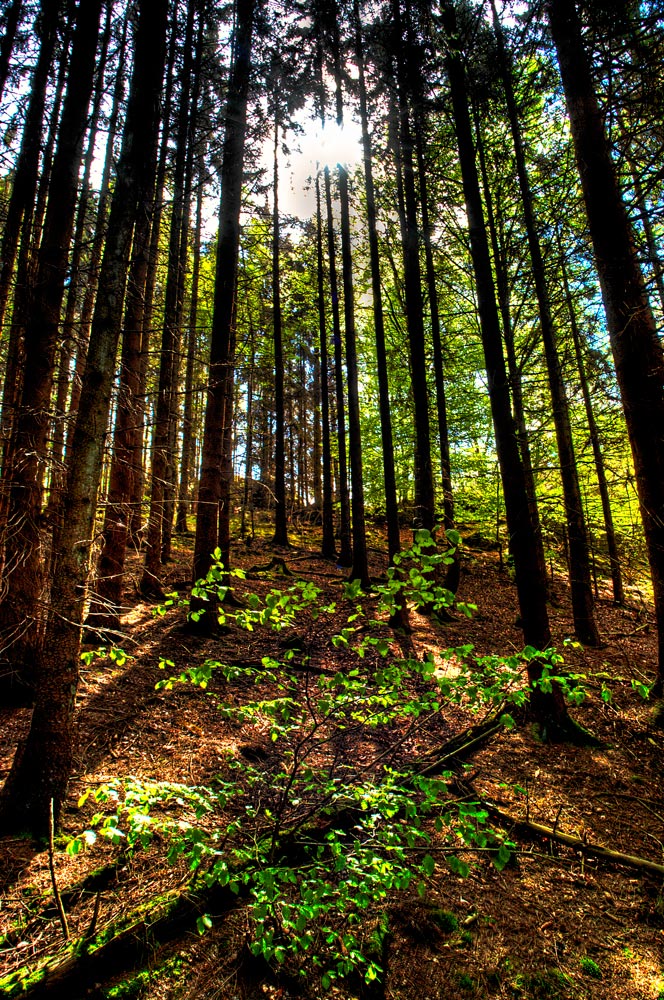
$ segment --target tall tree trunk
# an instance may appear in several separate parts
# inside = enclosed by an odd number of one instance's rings
[[[382,454],[387,528],[388,555],[390,564],[401,549],[393,440],[382,293],[375,193],[372,148],[369,130],[363,42],[359,0],[354,0],[355,58],[359,76],[360,113],[363,149],[363,163],[365,184],[374,326],[379,398]]]
[[[38,58],[31,79],[30,93],[23,133],[4,224],[0,254],[0,333],[3,328],[11,291],[12,278],[21,236],[23,262],[17,276],[17,296],[27,297],[28,265],[31,249],[33,214],[38,182],[40,153],[49,74],[56,46],[58,21],[65,0],[44,0],[34,28],[40,43]],[[10,451],[13,441],[16,412],[20,394],[21,378],[25,363],[23,337],[24,331],[15,308],[8,340],[7,359],[3,389],[1,428],[3,478],[7,478],[11,460]],[[2,520],[4,525],[7,497],[3,496]]]
[[[100,278],[101,293],[97,300],[74,441],[65,506],[67,512],[56,538],[55,572],[44,648],[38,660],[38,686],[36,703],[27,740],[18,750],[0,798],[0,828],[28,829],[33,835],[43,836],[48,830],[51,805],[57,822],[68,785],[74,753],[74,712],[80,657],[80,637],[102,459],[132,233],[136,213],[149,188],[150,149],[155,140],[163,67],[167,3],[163,0],[158,5],[141,2],[136,33],[134,71]]]
[[[454,123],[461,169],[477,298],[491,409],[502,481],[511,550],[513,554],[518,598],[524,638],[527,645],[542,650],[550,646],[551,636],[546,605],[546,586],[537,560],[535,534],[530,516],[527,489],[510,407],[509,384],[503,355],[499,321],[472,136],[467,89],[454,7],[448,0],[443,0],[441,7],[443,25],[448,45],[445,61],[450,87]],[[541,675],[541,663],[532,659],[528,664],[528,675],[531,685],[530,706],[544,738],[553,741],[570,738],[574,733],[560,686],[554,683],[550,692],[545,692],[537,685]]]
[[[207,576],[220,536],[225,542],[221,554],[226,569],[230,569],[230,506],[232,470],[228,468],[229,455],[223,451],[230,444],[224,421],[230,426],[232,401],[235,306],[240,230],[240,216],[253,23],[255,0],[236,0],[234,49],[225,115],[225,132],[221,173],[221,195],[214,303],[210,347],[210,362],[197,515],[193,575],[194,580]]]
[[[496,277],[496,285],[508,366],[511,401],[528,497],[530,514],[535,538],[536,554],[542,578],[546,579],[546,564],[537,496],[523,394],[521,371],[517,358],[510,306],[510,299],[507,269],[498,236],[498,228],[482,139],[478,113],[475,108],[475,130],[486,211]]]
[[[46,104],[48,80],[57,41],[58,21],[66,0],[43,0],[35,25],[35,31],[40,43],[38,56],[30,84],[30,95],[19,153],[15,168],[11,194],[4,223],[0,261],[0,330],[3,324],[10,293],[12,276],[24,213],[32,209],[36,197],[43,122]]]
[[[370,586],[366,540],[364,494],[356,332],[350,220],[350,203],[347,168],[339,162],[337,169],[339,195],[342,260],[342,273],[344,300],[345,353],[347,384],[349,461],[350,466],[352,554],[351,579],[359,580],[365,589]],[[334,71],[337,126],[341,128],[343,124],[343,106],[341,48],[338,24],[338,12],[336,0],[332,0],[331,20],[332,30],[331,42]]]
[[[330,420],[329,375],[327,332],[325,309],[323,235],[321,211],[320,173],[316,174],[316,236],[317,258],[317,301],[319,324],[321,413],[322,427],[322,533],[321,554],[328,559],[336,558],[334,531],[332,484],[332,470]]]
[[[140,310],[142,331],[138,397],[136,438],[133,462],[133,471],[129,533],[131,543],[138,552],[144,540],[143,512],[146,476],[146,428],[147,406],[146,396],[153,335],[153,323],[164,206],[164,195],[169,155],[174,84],[176,75],[174,71],[178,41],[177,19],[173,18],[170,34],[165,79],[165,88],[158,163],[152,202],[150,235],[147,250],[145,277],[142,284],[138,282],[134,285],[142,300],[133,304],[135,309]],[[132,287],[128,296],[132,298]]]
[[[0,100],[9,74],[10,61],[18,27],[20,21],[22,10],[23,0],[12,0],[5,14],[4,31],[0,45]]]
[[[433,532],[435,525],[435,493],[431,455],[426,354],[419,243],[419,230],[413,154],[414,149],[408,100],[408,73],[403,53],[399,47],[396,60],[396,114],[398,123],[396,146],[397,169],[400,173],[403,187],[403,207],[399,198],[399,215],[404,271],[404,288],[409,348],[412,392],[415,423],[415,525]],[[393,0],[392,13],[396,40],[403,38],[399,0]]]
[[[188,335],[184,393],[184,404],[182,426],[182,450],[180,472],[179,498],[176,529],[180,533],[188,533],[187,519],[189,508],[189,500],[195,445],[194,422],[194,375],[199,332],[198,325],[199,290],[205,177],[203,159],[201,155],[198,167],[198,185],[196,199],[196,218],[195,222]]]
[[[599,430],[594,414],[582,349],[581,336],[576,317],[576,312],[569,284],[563,249],[558,239],[563,287],[574,345],[576,359],[593,454],[604,520],[615,605],[624,605],[625,599],[621,569],[615,530]]]
[[[353,560],[351,536],[350,501],[348,486],[345,409],[341,329],[336,262],[336,253],[331,191],[331,181],[329,167],[325,166],[324,173],[327,223],[328,269],[332,310],[333,331],[335,391],[339,473],[338,478],[338,490],[340,510],[339,543],[338,565],[351,568]]]
[[[177,400],[183,303],[181,273],[185,265],[182,250],[182,233],[188,226],[185,186],[190,116],[195,115],[191,103],[192,74],[194,69],[192,55],[194,32],[194,5],[188,5],[184,44],[173,182],[173,198],[170,224],[168,261],[160,358],[160,363],[151,470],[150,504],[144,568],[140,588],[143,595],[161,597],[161,564],[168,558],[172,524],[172,498],[174,470],[174,430],[177,420]]]
[[[275,450],[274,485],[275,507],[275,523],[273,543],[280,546],[288,546],[285,475],[285,453],[284,370],[282,316],[281,301],[280,251],[279,190],[278,150],[279,146],[279,98],[276,90],[273,95],[274,105],[273,188],[272,249],[272,306],[274,361]]]
[[[84,366],[96,299],[100,263],[102,257],[115,163],[115,144],[125,92],[124,65],[124,57],[122,55],[116,76],[113,99],[106,138],[104,162],[100,184],[96,216],[93,233],[92,245],[87,267],[87,277],[80,319],[68,412],[68,428],[65,449],[66,456],[70,453],[81,390]]]
[[[658,672],[654,691],[660,697],[664,689],[664,429],[664,357],[638,262],[629,220],[622,197],[594,89],[589,61],[583,45],[579,20],[573,0],[547,0],[546,7],[557,54],[566,100],[572,135],[594,249],[611,343],[632,452],[653,586],[658,634]]]
[[[559,459],[569,543],[571,600],[576,637],[584,644],[595,646],[599,644],[599,636],[594,616],[590,561],[590,549],[576,462],[568,401],[559,356],[556,333],[553,322],[542,251],[538,233],[532,194],[508,57],[494,1],[491,0],[498,47],[500,68],[504,86],[509,122],[515,153],[515,160],[539,314],[541,332],[553,410],[553,418]]]
[[[51,451],[51,479],[49,495],[49,508],[54,511],[65,483],[64,456],[65,434],[65,424],[71,376],[70,368],[74,350],[76,312],[78,307],[83,279],[83,265],[86,243],[85,237],[92,191],[90,182],[95,156],[101,106],[106,90],[104,78],[111,34],[111,22],[112,6],[108,6],[97,67],[94,97],[89,119],[87,145],[70,262],[69,266],[70,280],[67,292],[59,360],[55,404],[55,413]],[[123,19],[123,28],[115,87],[122,86],[125,68],[125,48],[128,18]]]
[[[64,104],[38,261],[36,280],[25,335],[25,375],[16,426],[16,436],[10,480],[9,521],[12,526],[7,542],[7,566],[12,567],[11,597],[0,604],[0,633],[16,637],[7,650],[7,658],[28,680],[39,645],[43,625],[41,610],[45,587],[41,518],[42,498],[41,481],[46,458],[55,355],[67,269],[68,253],[73,229],[77,191],[88,107],[91,96],[102,0],[90,0],[79,8]]]

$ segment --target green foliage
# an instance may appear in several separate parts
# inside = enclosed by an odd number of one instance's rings
[[[586,975],[596,979],[602,979],[602,973],[598,964],[591,958],[587,956],[583,956],[580,960],[581,971]]]
[[[439,660],[431,655],[422,660],[395,656],[384,618],[403,602],[435,608],[451,607],[455,598],[437,583],[438,569],[451,561],[452,551],[439,551],[429,533],[419,531],[412,549],[403,553],[376,594],[374,618],[358,584],[346,585],[341,602],[326,602],[318,587],[301,581],[285,589],[271,589],[263,599],[251,594],[242,608],[223,609],[219,615],[243,630],[266,629],[278,633],[311,618],[345,609],[345,625],[334,635],[334,645],[355,655],[335,672],[307,672],[308,656],[288,648],[280,658],[266,656],[259,667],[245,667],[209,659],[161,681],[158,688],[169,690],[177,684],[193,684],[206,690],[215,671],[245,694],[241,703],[210,692],[222,714],[238,723],[254,723],[270,736],[276,752],[257,763],[229,758],[225,772],[204,788],[170,782],[114,781],[85,795],[100,806],[85,831],[66,848],[73,855],[100,836],[130,851],[159,840],[169,861],[186,860],[194,887],[224,885],[247,900],[253,929],[252,951],[267,961],[301,963],[305,958],[319,970],[324,988],[356,970],[369,982],[381,976],[379,948],[360,928],[365,910],[384,907],[387,894],[414,888],[423,896],[443,863],[456,877],[468,876],[473,854],[486,851],[499,871],[509,862],[514,845],[489,824],[487,810],[478,802],[460,801],[448,790],[449,772],[434,776],[396,768],[377,751],[373,760],[346,760],[334,748],[346,735],[361,736],[379,728],[408,732],[422,716],[437,714],[446,703],[500,714],[506,725],[514,725],[506,707],[523,704],[528,696],[525,668],[535,659],[541,664],[541,687],[558,681],[573,698],[580,687],[577,679],[561,673],[562,658],[554,649],[543,653],[530,648],[510,657],[475,656],[471,646],[447,650]],[[219,598],[224,570],[217,562],[195,589],[212,603]],[[213,924],[206,913],[196,921],[201,935]],[[294,676],[291,661],[299,655],[301,672]],[[169,606],[188,606],[176,594]],[[172,661],[163,659],[162,668],[174,668]],[[257,697],[245,697],[253,684]]]
[[[569,978],[562,971],[555,969],[550,969],[540,972],[518,974],[510,986],[510,994],[517,1000],[564,1000],[569,997],[572,984]]]

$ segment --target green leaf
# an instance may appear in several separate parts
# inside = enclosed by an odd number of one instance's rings
[[[211,917],[207,914],[203,914],[197,918],[196,924],[199,935],[202,935],[206,933],[206,931],[212,928],[212,921]]]
[[[429,854],[427,854],[422,861],[421,866],[426,875],[430,877],[432,876],[436,866],[436,863],[433,857]]]
[[[504,844],[502,844],[493,859],[494,865],[498,871],[502,871],[510,860],[511,854],[510,849]]]

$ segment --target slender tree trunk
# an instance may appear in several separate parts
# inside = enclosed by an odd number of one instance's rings
[[[246,519],[247,510],[251,509],[252,516],[255,502],[254,493],[253,473],[254,451],[254,386],[256,357],[255,356],[255,332],[252,312],[250,307],[249,314],[249,349],[250,353],[248,363],[249,373],[247,391],[245,459],[245,475],[241,521],[241,537],[245,538],[247,534]],[[252,525],[251,540],[253,540],[253,516]]]
[[[321,414],[322,422],[322,537],[321,554],[328,559],[336,558],[334,531],[330,418],[328,346],[327,341],[327,328],[325,312],[323,233],[321,211],[320,174],[316,174],[316,234],[317,256],[317,298],[319,325]]]
[[[648,259],[651,267],[658,295],[661,313],[664,319],[664,271],[660,257],[656,239],[647,205],[642,183],[634,163],[630,163],[630,171],[632,178],[637,209],[643,228]]]
[[[185,372],[184,405],[182,425],[182,452],[180,470],[179,500],[176,529],[179,533],[188,533],[187,519],[189,506],[189,498],[195,447],[194,420],[194,379],[197,345],[198,347],[198,316],[204,189],[204,164],[201,156],[199,164],[192,269],[186,368]]]
[[[531,187],[525,157],[525,153],[507,53],[494,1],[492,4],[500,64],[505,93],[509,123],[515,151],[515,160],[540,320],[540,325],[553,410],[553,416],[560,467],[570,551],[570,581],[573,616],[576,636],[584,644],[595,646],[599,644],[599,636],[594,616],[590,561],[590,548],[584,513],[574,448],[568,400],[562,373],[545,272],[544,261],[536,221]]]
[[[4,33],[0,45],[0,100],[2,96],[9,72],[10,61],[18,27],[20,21],[22,10],[22,0],[12,0],[6,12],[4,26]]]
[[[558,245],[563,286],[573,340],[580,382],[589,430],[604,520],[615,605],[624,605],[625,599],[621,569],[612,511],[599,430],[594,414],[582,350],[581,337],[576,318],[576,313],[569,283],[563,250],[559,240]]]
[[[338,480],[338,491],[340,507],[340,523],[339,534],[340,548],[338,556],[338,564],[345,567],[352,567],[353,559],[351,536],[350,509],[350,500],[348,487],[345,408],[341,328],[338,289],[330,172],[326,165],[324,173],[327,222],[328,265],[333,324],[334,362],[339,475]]]
[[[89,119],[89,126],[81,189],[78,205],[71,259],[69,264],[70,280],[67,292],[58,369],[55,406],[55,415],[51,451],[51,479],[49,495],[49,507],[55,512],[65,481],[64,458],[65,424],[71,376],[70,368],[74,350],[76,312],[78,307],[83,279],[83,264],[86,243],[85,236],[90,206],[91,187],[90,183],[99,128],[99,118],[102,101],[106,91],[104,78],[111,33],[111,19],[112,7],[108,5],[96,75],[95,91]],[[116,82],[116,87],[123,78],[125,66],[125,47],[128,17],[123,20],[123,29]]]
[[[168,262],[160,358],[160,363],[151,470],[150,504],[144,569],[140,587],[142,593],[147,596],[162,597],[160,578],[162,564],[168,556],[172,523],[172,496],[174,469],[173,446],[173,430],[177,420],[177,400],[183,303],[181,273],[185,265],[182,252],[182,229],[188,226],[185,181],[190,118],[193,62],[192,55],[194,32],[194,5],[188,8],[184,43],[175,160],[173,175],[173,199],[170,224]]]
[[[449,47],[445,62],[450,85],[453,113],[462,177],[483,345],[488,381],[490,402],[502,481],[511,551],[514,557],[516,584],[524,638],[527,645],[542,650],[550,646],[551,636],[546,605],[546,587],[537,558],[535,534],[530,516],[527,489],[510,407],[509,384],[504,361],[488,243],[485,226],[473,143],[467,90],[454,8],[448,0],[443,0],[441,8],[443,25]],[[543,691],[537,684],[541,675],[541,664],[532,659],[528,665],[528,675],[531,685],[530,707],[545,739],[555,741],[575,736],[560,686],[554,683],[550,692]]]
[[[45,587],[41,518],[43,469],[46,459],[55,356],[74,215],[87,112],[92,90],[101,5],[101,0],[89,0],[78,12],[67,87],[38,262],[36,281],[25,333],[25,373],[20,405],[16,423],[16,440],[10,479],[9,521],[12,526],[7,542],[7,565],[13,568],[10,590],[11,597],[0,604],[0,633],[15,638],[7,650],[8,659],[26,676],[31,673],[39,645],[43,623],[41,613]]]
[[[477,112],[475,120],[479,162],[496,278],[496,285],[508,366],[511,401],[528,497],[530,514],[535,538],[536,554],[542,578],[546,580],[546,566],[534,473],[524,404],[521,371],[517,359],[510,307],[510,300],[507,270],[499,242],[496,217]]]
[[[141,353],[137,407],[137,422],[136,439],[133,463],[133,480],[131,498],[131,517],[129,533],[131,543],[138,552],[145,539],[143,520],[146,478],[146,428],[147,406],[146,395],[153,337],[153,323],[164,204],[164,193],[169,155],[174,84],[176,75],[174,71],[178,38],[177,21],[175,17],[171,26],[166,69],[161,133],[159,145],[159,157],[152,204],[150,237],[147,253],[144,287],[137,283],[134,287],[141,290],[142,300],[135,303],[135,309],[141,309]]]
[[[404,269],[404,289],[409,347],[412,391],[415,423],[415,526],[433,532],[435,527],[435,493],[431,455],[429,416],[429,394],[426,374],[427,370],[419,243],[419,231],[413,155],[414,150],[408,102],[407,69],[402,51],[397,54],[396,103],[395,111],[398,123],[396,146],[397,169],[400,173],[403,190],[403,207],[399,198],[399,217]],[[399,0],[393,0],[392,9],[396,38],[402,36]]]
[[[18,159],[16,164],[10,198],[4,225],[0,258],[0,330],[3,325],[11,288],[11,282],[24,213],[32,209],[36,197],[43,122],[46,104],[48,80],[57,40],[58,20],[66,0],[44,0],[34,28],[40,43],[37,61],[31,80],[29,100]]]
[[[220,538],[225,542],[221,554],[226,569],[230,569],[230,506],[232,467],[229,471],[229,434],[223,421],[231,425],[235,307],[240,229],[239,230],[253,23],[255,0],[236,0],[236,22],[233,59],[226,109],[226,124],[221,173],[221,199],[216,266],[215,291],[210,350],[210,362],[197,515],[193,576],[194,580],[205,577],[212,562],[214,551]]]
[[[70,452],[81,390],[85,360],[96,299],[100,263],[102,257],[115,161],[115,142],[118,130],[120,113],[124,99],[125,87],[123,55],[119,69],[123,69],[116,74],[112,108],[109,120],[105,151],[92,244],[87,269],[87,277],[77,339],[74,372],[71,382],[68,416],[69,422],[65,450],[66,456]]]
[[[352,554],[351,579],[357,579],[366,590],[370,585],[366,539],[362,454],[354,293],[353,281],[348,173],[345,166],[339,162],[337,170],[340,211],[340,221],[345,335],[344,339],[347,385],[348,425],[348,448],[350,469]],[[332,26],[331,45],[334,70],[336,110],[336,120],[339,127],[343,127],[343,106],[341,48],[338,25],[338,12],[336,0],[332,0],[330,21]]]
[[[0,253],[0,333],[2,333],[11,291],[15,263],[20,239],[22,250],[16,287],[17,304],[28,295],[28,267],[31,250],[33,214],[39,175],[39,162],[49,74],[56,46],[58,21],[65,0],[44,0],[34,28],[40,42],[38,58],[31,78],[30,97],[4,225]],[[22,314],[27,313],[27,302],[22,307],[15,307],[9,332],[0,429],[3,479],[7,480],[11,465],[15,423],[25,361]],[[2,497],[0,515],[3,531],[8,511],[9,497],[5,492]]]
[[[103,449],[121,319],[127,268],[135,214],[149,186],[150,147],[155,141],[164,58],[164,43],[167,3],[141,3],[136,34],[134,72],[100,278],[100,287],[76,428],[66,500],[66,514],[56,540],[55,571],[45,643],[38,664],[37,699],[27,740],[18,750],[0,798],[0,827],[29,830],[33,835],[42,836],[48,829],[51,806],[57,822],[68,785],[74,754],[74,708],[78,679],[80,638]]]
[[[272,230],[272,306],[274,361],[275,451],[274,495],[275,499],[275,524],[273,543],[280,546],[288,546],[285,476],[285,455],[284,372],[280,263],[279,183],[278,156],[279,136],[279,98],[276,91],[273,95],[275,109],[273,158],[273,207]]]
[[[573,0],[547,0],[546,7],[559,62],[576,156],[594,249],[617,376],[621,394],[636,474],[637,486],[652,578],[658,631],[658,671],[654,692],[660,697],[664,687],[664,436],[664,357],[637,258],[629,220],[622,197],[594,89],[589,61],[583,46],[579,21]]]
[[[355,59],[359,75],[360,112],[363,148],[363,157],[373,306],[374,328],[378,382],[382,453],[387,527],[388,555],[390,564],[401,549],[394,457],[393,433],[392,426],[381,280],[376,206],[371,139],[369,133],[364,57],[359,0],[354,0],[355,42]]]

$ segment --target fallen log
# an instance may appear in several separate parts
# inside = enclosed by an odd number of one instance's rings
[[[557,842],[599,859],[659,875],[664,875],[664,865],[639,857],[591,843],[583,838],[564,833],[556,829],[529,819],[519,819],[514,817],[494,804],[487,802],[492,814],[502,822],[522,831],[528,831]]]

